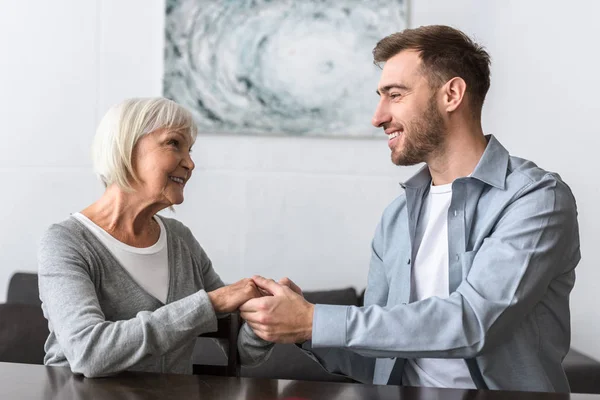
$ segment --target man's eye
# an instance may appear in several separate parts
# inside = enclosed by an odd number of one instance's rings
[[[179,146],[179,141],[175,139],[172,139],[168,141],[167,144],[170,145],[177,147]]]
[[[392,99],[395,99],[401,97],[401,94],[399,93],[394,93],[390,94],[390,98]]]

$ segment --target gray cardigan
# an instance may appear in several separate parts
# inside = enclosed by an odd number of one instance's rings
[[[39,288],[43,312],[48,321],[50,334],[46,342],[44,364],[50,366],[69,366],[73,372],[90,377],[106,376],[126,370],[190,374],[192,369],[191,360],[196,337],[201,333],[217,331],[217,318],[207,293],[224,285],[204,251],[186,226],[174,219],[160,217],[166,227],[169,264],[169,287],[166,305],[143,290],[92,232],[72,216],[61,223],[52,225],[44,234],[39,247]],[[242,365],[256,365],[267,358],[272,346],[258,338],[248,326],[243,326],[238,344]]]

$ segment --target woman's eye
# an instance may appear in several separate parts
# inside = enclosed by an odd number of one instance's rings
[[[170,145],[177,147],[179,146],[179,141],[175,139],[172,139],[168,141],[167,144]]]

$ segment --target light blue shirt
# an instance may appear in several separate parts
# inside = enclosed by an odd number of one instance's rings
[[[448,213],[449,297],[445,299],[434,297],[410,303],[412,261],[417,250],[414,245],[415,232],[423,201],[430,187],[431,177],[426,166],[402,186],[406,190],[384,212],[372,242],[372,255],[364,307],[315,305],[312,342],[304,345],[330,372],[346,374],[361,382],[386,384],[396,362],[394,373],[401,373],[406,358],[464,358],[477,388],[536,391],[570,391],[561,363],[570,346],[570,325],[569,296],[575,281],[575,268],[580,259],[576,202],[569,188],[557,174],[544,171],[530,161],[510,156],[505,148],[492,136],[488,136],[488,146],[471,176],[457,179],[452,183],[452,199]]]

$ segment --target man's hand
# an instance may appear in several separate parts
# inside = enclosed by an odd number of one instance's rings
[[[207,293],[216,313],[229,313],[235,311],[248,300],[261,296],[256,285],[252,279],[247,278],[239,281],[233,284],[225,286]]]
[[[283,284],[255,275],[252,279],[258,288],[272,295],[249,300],[240,307],[241,316],[246,320],[248,324],[259,337],[265,340],[277,343],[300,343],[311,339],[314,309],[314,305],[306,301],[295,289],[301,293],[301,289],[288,279]],[[284,285],[289,281],[291,286]]]
[[[279,285],[286,286],[288,287],[293,291],[303,297],[304,297],[301,288],[288,278],[284,277],[278,281]],[[273,294],[262,288],[258,287],[259,292],[264,296],[272,296]]]
[[[292,280],[286,277],[280,279],[278,283],[281,285],[289,287],[291,290],[303,297],[304,297],[301,288],[295,284]]]

